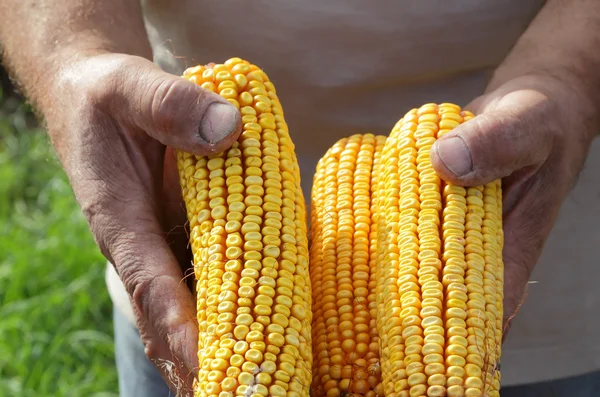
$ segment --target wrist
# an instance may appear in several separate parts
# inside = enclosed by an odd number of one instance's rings
[[[114,53],[101,48],[91,48],[80,50],[65,49],[64,53],[57,54],[58,61],[54,61],[52,71],[42,84],[37,87],[39,99],[36,103],[37,110],[44,120],[47,132],[66,169],[72,156],[73,147],[80,146],[82,139],[91,139],[96,133],[102,133],[103,129],[94,127],[106,123],[111,114],[108,105],[116,100],[115,93],[119,84],[117,77],[125,71],[133,68],[129,65],[144,58],[118,53]],[[87,120],[88,128],[73,127],[80,124],[81,120]]]
[[[129,37],[119,42],[115,41],[114,38],[108,37],[101,35],[90,35],[82,33],[76,35],[76,38],[69,40],[65,40],[63,44],[49,55],[55,62],[69,63],[64,60],[74,61],[99,55],[114,53],[119,54],[138,56],[151,60],[153,56],[151,47],[147,37]]]
[[[103,81],[107,75],[115,73],[123,63],[121,60],[129,58],[143,58],[152,61],[152,54],[150,48],[141,48],[124,53],[105,45],[96,45],[92,43],[79,43],[63,47],[47,58],[45,64],[38,66],[42,72],[36,73],[38,80],[28,83],[35,86],[30,98],[44,117],[49,117],[51,112],[60,112],[56,105],[69,103],[73,94],[81,94],[85,97],[89,97],[89,88],[98,86],[97,82]],[[25,85],[24,89],[30,88]]]
[[[28,65],[14,65],[14,76],[19,86],[26,96],[43,117],[47,117],[47,112],[59,103],[65,94],[65,80],[86,82],[84,80],[96,78],[93,71],[86,73],[85,69],[80,67],[92,58],[112,54],[131,55],[141,57],[152,61],[152,51],[148,40],[125,40],[121,43],[116,43],[102,37],[81,35],[77,35],[77,39],[67,40],[42,54]]]
[[[557,85],[562,88],[557,94],[557,100],[561,106],[565,106],[581,119],[587,137],[590,141],[600,133],[600,96],[594,80],[598,80],[596,76],[581,75],[567,68],[559,68],[552,69],[541,69],[538,74],[550,80],[554,80]]]

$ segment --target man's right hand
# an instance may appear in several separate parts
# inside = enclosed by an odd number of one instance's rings
[[[234,142],[241,129],[241,119],[238,111],[224,99],[180,77],[165,73],[144,57],[104,53],[79,60],[61,71],[51,90],[56,99],[52,109],[47,112],[48,130],[101,252],[114,264],[131,298],[148,357],[163,371],[163,375],[177,391],[189,390],[198,365],[196,352],[198,334],[194,299],[183,278],[180,260],[187,244],[186,233],[177,234],[178,241],[173,241],[170,231],[175,222],[184,225],[185,215],[173,153],[167,146],[202,155],[224,150]],[[175,367],[159,364],[173,362]]]

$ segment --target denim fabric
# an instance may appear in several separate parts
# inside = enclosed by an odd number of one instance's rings
[[[159,373],[145,355],[144,348],[137,330],[118,309],[113,309],[115,340],[115,352],[119,381],[120,397],[175,397],[169,390]],[[501,397],[600,397],[600,371],[579,376],[539,383],[503,388],[500,393]]]
[[[118,374],[119,383],[120,397],[174,397],[158,371],[146,356],[144,351],[144,347],[137,329],[116,307],[113,312],[115,343],[115,357]]]
[[[556,380],[526,385],[502,388],[500,395],[502,397],[593,397],[600,396],[600,371],[583,375]]]

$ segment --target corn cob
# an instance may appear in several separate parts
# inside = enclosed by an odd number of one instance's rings
[[[194,387],[195,397],[267,397],[308,397],[311,380],[312,355],[311,330],[311,288],[308,271],[308,247],[305,202],[301,191],[299,168],[282,109],[273,84],[259,67],[238,58],[231,58],[223,64],[194,67],[186,70],[183,77],[225,98],[242,113],[243,130],[239,138],[229,150],[209,156],[197,156],[181,151],[176,154],[183,197],[187,211],[196,282],[199,332],[199,368]]]
[[[378,231],[377,326],[380,337],[383,386],[386,397],[428,396],[433,397],[464,397],[499,396],[500,376],[498,368],[502,330],[503,267],[502,252],[501,186],[498,180],[483,186],[465,188],[442,182],[434,171],[430,159],[430,150],[435,140],[474,116],[452,104],[428,104],[407,113],[395,126],[383,149],[379,187],[382,194],[377,203],[379,214]]]
[[[376,273],[376,214],[372,209],[372,200],[377,194],[377,170],[385,137],[367,134],[353,136],[339,140],[318,163],[313,185],[311,208],[311,225],[310,270],[313,289],[313,323],[314,359],[312,397],[338,397],[347,394],[357,397],[383,397],[379,356],[378,338],[375,325],[376,314],[375,295]]]

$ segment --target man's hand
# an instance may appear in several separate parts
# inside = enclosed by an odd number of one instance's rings
[[[197,154],[206,154],[227,148],[236,138],[241,129],[241,118],[238,111],[221,97],[179,77],[164,73],[150,61],[152,53],[146,32],[139,0],[2,0],[0,4],[0,38],[3,61],[23,92],[46,122],[50,136],[101,251],[115,266],[131,297],[147,353],[179,395],[187,395],[197,366],[197,330],[194,299],[186,284],[181,267],[190,265],[190,258],[186,258],[187,237],[182,226],[186,222],[172,148],[176,148]]]
[[[597,113],[588,98],[568,84],[556,78],[532,75],[514,79],[469,104],[466,108],[476,114],[475,118],[461,125],[434,144],[431,154],[433,166],[443,179],[461,185],[482,185],[498,178],[503,178],[503,190],[505,243],[503,255],[505,266],[505,324],[515,314],[522,299],[530,275],[538,260],[545,242],[552,228],[562,204],[577,178],[585,159],[592,139],[599,129]]]
[[[185,282],[181,267],[186,256],[187,237],[182,228],[186,221],[173,150],[166,151],[166,145],[198,154],[206,154],[225,149],[235,140],[241,128],[241,119],[238,111],[221,97],[179,77],[162,72],[147,59],[126,55],[104,54],[80,60],[63,71],[58,78],[55,90],[57,102],[47,121],[55,146],[72,184],[76,197],[86,216],[101,251],[115,266],[131,297],[147,355],[179,390],[189,388],[197,367],[197,330],[194,299]],[[176,364],[169,370],[161,364],[167,362]]]

